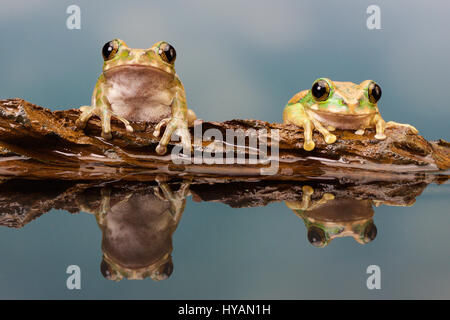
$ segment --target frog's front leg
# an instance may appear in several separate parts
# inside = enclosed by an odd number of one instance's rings
[[[101,191],[100,203],[99,207],[95,207],[90,204],[87,199],[83,197],[77,200],[77,204],[81,211],[92,214],[94,215],[100,227],[103,227],[105,218],[111,207],[110,203],[111,195],[111,190],[109,186],[101,188],[100,193]]]
[[[155,128],[153,134],[156,138],[160,135],[160,131],[163,126],[166,127],[163,135],[159,142],[158,146],[156,148],[156,152],[161,155],[167,153],[167,145],[172,139],[172,135],[176,132],[180,136],[183,147],[183,150],[191,150],[191,136],[188,127],[189,119],[192,123],[195,119],[195,112],[188,110],[186,101],[183,95],[177,92],[171,104],[172,117],[161,120]]]
[[[92,116],[97,116],[101,118],[102,134],[101,132],[102,137],[108,140],[112,138],[111,129],[111,117],[113,116],[122,122],[123,122],[128,132],[133,132],[133,129],[130,124],[129,121],[113,112],[110,104],[106,96],[101,94],[107,89],[101,86],[97,86],[94,92],[93,106],[84,106],[80,107],[81,114],[77,120],[76,123],[77,128],[81,129],[85,128],[87,123]]]
[[[154,194],[160,199],[164,201],[169,201],[171,206],[170,211],[176,223],[178,223],[184,210],[186,202],[186,197],[190,194],[190,190],[189,190],[191,182],[190,180],[185,180],[181,185],[178,191],[174,192],[170,187],[163,177],[157,177],[156,180],[159,185],[154,187]]]
[[[327,202],[335,199],[334,195],[330,193],[324,193],[321,199],[316,201],[312,201],[311,198],[315,190],[310,186],[306,185],[302,187],[302,202],[294,201],[287,201],[285,202],[288,207],[294,210],[307,211],[319,207]]]
[[[377,113],[373,118],[372,121],[372,125],[375,125],[376,131],[375,138],[379,140],[383,140],[386,139],[386,136],[384,132],[385,130],[386,124],[384,120],[381,116],[381,115]]]
[[[325,142],[329,144],[336,142],[336,136],[332,134],[318,121],[312,117],[308,115],[305,109],[301,103],[296,103],[286,107],[283,113],[283,117],[284,123],[288,124],[291,123],[303,128],[304,130],[304,139],[305,139],[303,147],[306,151],[310,151],[314,149],[315,144],[312,138],[313,129],[316,128],[324,137]]]

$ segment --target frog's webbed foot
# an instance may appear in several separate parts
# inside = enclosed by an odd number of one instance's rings
[[[108,107],[88,106],[80,106],[81,113],[80,117],[76,120],[76,124],[77,128],[81,129],[85,128],[87,123],[91,117],[95,115],[99,116],[101,120],[102,132],[101,134],[103,138],[108,140],[112,139],[111,128],[111,117],[113,116],[119,120],[119,121],[123,122],[128,132],[132,132],[134,131],[128,120],[123,117],[116,114]]]
[[[414,134],[418,134],[418,131],[414,126],[407,124],[398,123],[393,121],[390,121],[386,123],[386,128],[393,127],[399,127],[397,126],[405,127],[409,128],[413,133]]]
[[[312,138],[313,130],[315,128],[323,135],[324,139],[327,144],[331,144],[335,142],[337,138],[321,125],[321,123],[314,119],[303,118],[295,124],[303,128],[304,132],[304,140],[303,149],[307,151],[312,151],[315,147],[315,143]]]
[[[166,126],[164,133],[157,147],[156,148],[156,152],[161,155],[165,154],[167,151],[167,147],[168,143],[172,140],[172,135],[175,133],[179,135],[181,139],[181,143],[184,150],[191,150],[191,137],[190,133],[188,129],[188,125],[187,121],[179,118],[172,117],[161,120],[155,128],[153,134],[156,138],[160,135],[160,131],[163,126]]]

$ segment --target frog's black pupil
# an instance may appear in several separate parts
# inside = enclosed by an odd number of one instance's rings
[[[108,60],[110,57],[111,52],[114,50],[113,44],[111,41],[107,43],[103,46],[102,52],[103,58],[106,60]]]
[[[311,91],[313,96],[317,99],[325,99],[328,92],[328,85],[326,82],[326,81],[321,80],[314,83]]]
[[[313,226],[311,227],[310,227],[307,234],[308,240],[311,244],[317,247],[321,247],[324,244],[325,240],[325,235],[323,230],[317,227]]]
[[[174,48],[174,47],[169,44],[164,44],[161,49],[163,50],[163,52],[167,59],[167,62],[171,63],[171,62],[175,61],[176,57],[176,52]]]
[[[364,232],[364,236],[367,242],[373,241],[376,237],[377,233],[377,229],[374,223],[371,223],[367,225]]]
[[[382,92],[380,86],[377,84],[373,84],[371,91],[371,94],[373,101],[377,102],[381,98]]]

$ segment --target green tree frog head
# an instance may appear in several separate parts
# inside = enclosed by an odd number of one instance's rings
[[[313,110],[318,110],[333,113],[337,113],[345,115],[369,115],[378,112],[377,103],[381,97],[381,89],[379,85],[372,80],[366,80],[358,84],[350,82],[342,82],[332,81],[327,78],[318,78],[313,84],[307,95],[303,99],[302,103],[306,106]]]

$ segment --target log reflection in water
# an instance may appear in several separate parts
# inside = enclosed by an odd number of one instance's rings
[[[227,204],[234,208],[263,206],[275,202],[283,202],[302,219],[307,229],[307,238],[314,246],[323,247],[329,244],[335,238],[351,236],[359,243],[366,244],[375,239],[377,232],[373,219],[375,207],[380,205],[409,206],[413,205],[417,196],[431,183],[443,184],[449,177],[441,175],[421,175],[414,177],[407,175],[403,179],[356,181],[348,180],[272,181],[259,181],[245,180],[237,182],[226,182],[222,180],[169,181],[167,177],[160,176],[153,182],[127,182],[123,181],[107,182],[4,180],[0,187],[0,225],[13,228],[20,228],[52,209],[60,209],[75,213],[83,211],[91,213],[95,216],[102,234],[102,244],[103,258],[101,264],[101,272],[107,278],[113,280],[151,278],[155,280],[162,280],[170,276],[173,270],[172,254],[172,237],[178,226],[184,210],[187,196],[191,194],[195,202],[212,201]]]

